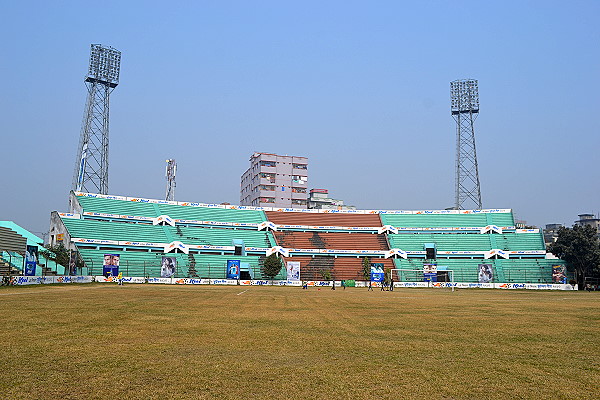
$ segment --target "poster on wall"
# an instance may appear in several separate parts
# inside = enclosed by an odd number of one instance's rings
[[[72,250],[69,250],[69,267],[70,275],[77,275],[77,268],[76,263],[77,253]]]
[[[240,268],[241,264],[240,260],[227,260],[227,279],[240,279]]]
[[[423,271],[424,281],[427,282],[437,282],[437,264],[423,264]]]
[[[552,281],[553,283],[562,284],[567,284],[566,267],[563,265],[556,265],[552,267]]]
[[[161,269],[161,275],[159,275],[163,278],[169,278],[174,276],[176,269],[176,258],[171,256],[163,256],[162,258]]]
[[[383,282],[384,280],[384,264],[382,263],[372,263],[371,266],[370,280],[374,282]]]
[[[491,264],[479,264],[478,278],[478,282],[481,283],[491,283],[493,280],[493,269]]]
[[[120,254],[104,254],[103,273],[105,277],[113,276],[114,277],[118,276],[119,272]]]
[[[300,279],[300,262],[298,262],[288,261],[286,266],[287,274],[287,280],[290,281],[299,281]]]
[[[35,274],[37,264],[38,260],[38,247],[34,246],[26,245],[25,266],[25,271],[24,275],[29,276],[34,276]]]

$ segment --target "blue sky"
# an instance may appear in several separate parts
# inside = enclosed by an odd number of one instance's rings
[[[479,79],[481,111],[476,123],[476,137],[484,208],[513,208],[516,216],[536,225],[573,222],[581,212],[600,212],[597,157],[600,140],[600,54],[600,1],[520,1],[476,2],[325,1],[103,2],[101,7],[87,2],[1,2],[0,72],[4,79],[0,95],[0,126],[3,169],[0,219],[14,221],[37,233],[47,231],[51,210],[66,211],[86,95],[84,83],[91,43],[110,45],[122,51],[121,83],[111,95],[110,190],[111,194],[163,198],[165,158],[176,158],[178,165],[176,200],[239,203],[239,180],[254,150],[309,157],[309,187],[328,188],[331,195],[363,209],[441,209],[454,205],[455,124],[450,114],[449,81],[466,78]]]

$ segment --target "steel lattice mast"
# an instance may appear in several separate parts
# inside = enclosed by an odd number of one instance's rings
[[[451,81],[451,113],[457,125],[456,162],[455,209],[482,209],[480,186],[475,141],[474,122],[479,112],[478,81],[471,79]]]
[[[175,201],[175,193],[176,181],[175,181],[177,166],[175,159],[166,159],[167,164],[166,171],[166,178],[167,182],[166,189],[166,195],[165,200],[170,201]]]
[[[89,68],[85,80],[88,93],[84,114],[72,186],[73,190],[93,193],[108,194],[109,115],[109,95],[119,83],[121,52],[111,47],[103,46],[99,44],[91,44],[91,50]]]

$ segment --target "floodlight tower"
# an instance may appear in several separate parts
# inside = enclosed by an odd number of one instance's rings
[[[176,179],[175,181],[177,166],[175,159],[169,159],[165,162],[167,162],[166,173],[167,186],[166,187],[166,195],[165,200],[170,201],[175,201],[175,195]]]
[[[111,47],[103,46],[99,44],[91,44],[91,50],[89,68],[85,80],[88,93],[81,130],[75,169],[73,179],[72,190],[79,191],[108,194],[108,165],[109,143],[109,96],[119,83],[121,52]]]
[[[474,122],[479,112],[478,81],[473,79],[457,80],[451,82],[451,113],[457,125],[456,160],[456,180],[455,209],[482,209],[482,204],[475,141]]]

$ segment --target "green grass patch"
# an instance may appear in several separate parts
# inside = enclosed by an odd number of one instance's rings
[[[597,398],[600,375],[599,293],[483,290],[407,289],[383,292],[357,288],[336,291],[285,287],[192,286],[85,284],[59,285],[0,288],[2,315],[0,322],[0,392],[3,398],[58,398],[62,399],[127,398],[224,398],[231,399],[250,398],[301,399],[341,397],[346,398]]]

